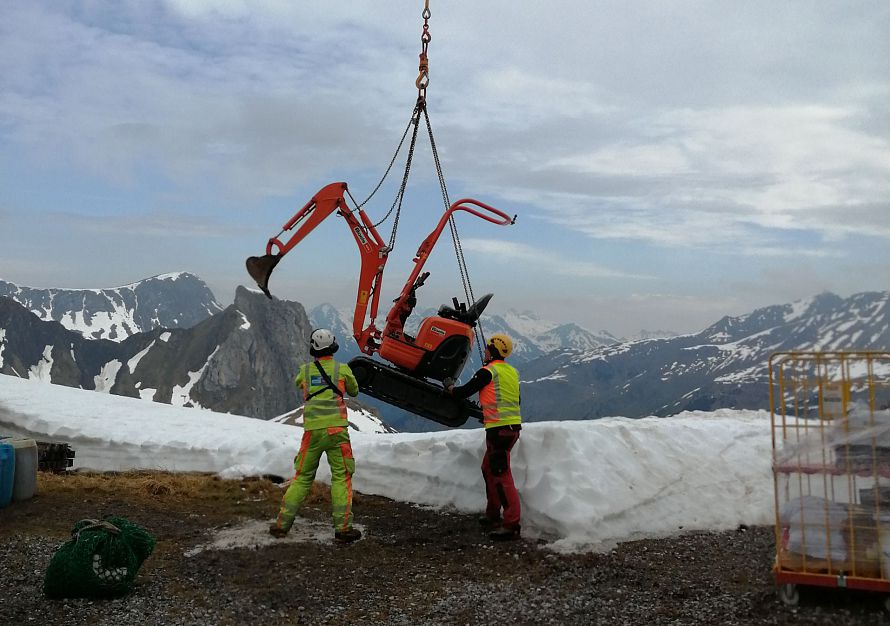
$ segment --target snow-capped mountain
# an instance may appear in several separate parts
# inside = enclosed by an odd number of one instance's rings
[[[700,333],[664,339],[644,340],[597,348],[587,351],[567,350],[553,353],[526,365],[521,371],[523,379],[523,415],[532,420],[555,419],[585,419],[611,415],[638,416],[674,414],[686,410],[709,410],[715,408],[755,409],[768,407],[768,359],[774,352],[821,350],[872,350],[887,351],[890,347],[890,292],[868,292],[854,295],[846,299],[827,293],[789,304],[768,306],[739,317],[725,317]]]
[[[603,331],[594,333],[573,323],[559,324],[541,318],[529,311],[519,312],[509,310],[502,315],[494,314],[486,316],[483,321],[486,337],[501,331],[512,338],[514,346],[514,359],[516,363],[523,363],[539,357],[554,350],[572,349],[587,350],[621,341],[610,333]]]
[[[301,364],[309,360],[308,339],[311,329],[303,307],[299,303],[268,299],[259,292],[239,287],[232,305],[189,328],[169,329],[159,328],[143,333],[136,333],[119,342],[102,339],[88,339],[54,321],[43,321],[12,298],[0,297],[0,373],[84,389],[179,405],[268,419],[293,413],[300,401],[292,380]],[[388,426],[365,407],[354,403],[350,405],[352,427],[371,432],[387,432]]]
[[[308,318],[313,329],[326,328],[333,332],[341,349],[338,353],[339,360],[347,360],[343,354],[348,354],[350,358],[359,354],[358,347],[353,337],[352,324],[352,311],[338,309],[329,304],[325,303],[308,311]]]
[[[187,271],[159,275],[120,287],[97,289],[43,289],[20,286],[0,279],[0,297],[9,297],[45,321],[56,321],[67,329],[78,333],[89,339],[107,339],[119,342],[136,333],[149,331],[159,328],[188,328],[223,310],[211,291],[201,279]]]
[[[679,336],[678,333],[667,330],[656,330],[652,331],[644,329],[629,337],[623,338],[622,342],[636,341],[650,339],[662,339],[671,338]]]
[[[344,362],[359,354],[352,336],[352,313],[323,304],[307,314],[299,303],[265,299],[259,292],[238,288],[234,304],[216,313],[209,313],[218,306],[203,281],[189,274],[162,275],[117,290],[31,290],[0,282],[10,297],[0,297],[0,373],[165,402],[265,418],[292,414],[298,402],[291,382],[295,371],[308,357],[308,337],[313,327],[333,329],[342,348],[336,357]],[[593,333],[573,324],[554,324],[525,311],[485,312],[481,321],[486,336],[503,331],[515,341],[513,361],[523,378],[523,414],[526,420],[594,418],[609,415],[669,415],[685,410],[764,408],[767,403],[767,361],[773,352],[797,350],[887,350],[890,344],[890,293],[870,291],[844,299],[828,292],[799,302],[761,308],[742,316],[724,318],[698,334],[623,342],[607,332]],[[361,395],[362,404],[378,409],[384,421],[401,430],[435,430],[434,424]],[[436,309],[416,310],[405,325],[409,334]],[[475,349],[460,378],[464,383],[481,363]],[[158,328],[163,319],[178,325],[199,318],[191,328]],[[130,333],[139,323],[154,330]]]
[[[524,363],[540,357],[550,351],[566,349],[587,350],[597,347],[617,343],[621,340],[607,332],[594,333],[573,323],[561,324],[542,319],[531,312],[518,312],[510,310],[503,314],[492,314],[487,311],[483,314],[481,324],[486,337],[496,333],[505,333],[513,339],[514,348],[513,363]],[[315,328],[322,327],[331,329],[335,334],[341,347],[340,358],[358,356],[359,350],[352,337],[352,312],[339,309],[329,304],[323,304],[308,311],[311,325]],[[438,309],[423,309],[417,308],[406,321],[406,332],[415,333],[422,319],[436,314]],[[466,369],[478,367],[478,355],[474,354]]]

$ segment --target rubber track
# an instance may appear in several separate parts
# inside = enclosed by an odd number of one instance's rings
[[[361,392],[420,416],[450,427],[460,427],[471,417],[482,421],[482,411],[478,405],[468,400],[457,399],[444,392],[442,387],[412,376],[368,357],[361,356],[350,360],[349,365],[357,379]]]

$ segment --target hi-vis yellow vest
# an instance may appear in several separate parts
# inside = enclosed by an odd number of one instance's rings
[[[302,390],[304,401],[304,430],[314,430],[332,427],[348,427],[347,410],[343,398],[332,390],[316,367],[315,361],[302,366],[295,380],[295,385]],[[358,384],[348,365],[336,361],[330,357],[322,357],[318,361],[331,380],[342,392],[355,396],[358,392]],[[313,393],[322,392],[309,398]]]
[[[484,367],[492,374],[492,381],[479,392],[480,403],[483,411],[483,422],[485,428],[500,426],[521,424],[520,404],[519,376],[517,370],[502,360],[494,360]]]

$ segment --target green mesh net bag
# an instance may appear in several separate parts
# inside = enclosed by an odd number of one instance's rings
[[[74,525],[71,539],[61,545],[52,557],[43,581],[43,591],[50,598],[77,597],[116,597],[128,592],[132,587],[139,569],[144,561],[154,549],[156,539],[142,528],[121,517],[109,517],[103,520],[83,519]]]

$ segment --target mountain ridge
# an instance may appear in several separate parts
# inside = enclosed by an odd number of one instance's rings
[[[567,350],[553,353],[531,363],[521,372],[523,381],[523,413],[534,419],[588,419],[612,415],[639,417],[651,415],[666,416],[686,410],[709,410],[717,408],[754,409],[768,406],[768,359],[775,352],[818,350],[887,350],[890,345],[890,292],[864,292],[843,298],[829,292],[787,304],[764,306],[742,316],[725,316],[699,333],[667,338],[616,344],[587,351]],[[551,408],[554,396],[560,398],[558,415]]]
[[[795,350],[887,349],[890,344],[890,294],[874,290],[845,298],[826,292],[789,303],[761,307],[743,315],[725,316],[698,333],[622,341],[607,332],[593,333],[576,325],[547,322],[529,311],[482,315],[486,335],[505,331],[517,346],[510,361],[519,369],[523,384],[523,416],[528,421],[551,419],[593,419],[609,415],[636,417],[721,408],[764,408],[768,395],[766,363],[772,352]],[[344,362],[359,354],[351,332],[351,314],[324,303],[307,312],[301,304],[267,299],[259,292],[238,287],[233,305],[211,315],[200,305],[194,307],[206,317],[190,328],[157,328],[113,341],[88,332],[87,337],[64,327],[61,321],[45,321],[10,298],[0,298],[0,372],[17,376],[51,378],[53,382],[177,404],[188,404],[271,419],[290,413],[296,419],[292,374],[308,356],[306,346],[312,327],[324,326],[333,329],[342,347],[336,358]],[[438,425],[360,395],[363,407],[379,406],[379,416],[400,430],[437,430]],[[412,333],[423,318],[437,312],[432,309],[417,309],[409,318],[405,328]],[[464,383],[482,363],[475,349],[460,378]]]
[[[311,330],[303,307],[298,303],[278,300],[270,301],[263,294],[239,286],[232,305],[188,328],[156,328],[147,332],[134,333],[121,341],[89,339],[55,321],[44,321],[12,298],[0,296],[0,373],[95,391],[267,419],[297,410],[298,394],[293,385],[293,377],[301,364],[309,360],[308,337]],[[368,413],[365,423],[378,422],[383,433],[388,426],[364,407],[354,404],[352,409]]]
[[[37,288],[20,286],[0,279],[0,297],[9,297],[45,321],[56,321],[69,330],[75,331],[90,339],[106,339],[121,341],[134,334],[160,328],[189,328],[207,317],[223,310],[206,284],[196,275],[186,272],[160,274],[119,287],[95,289]]]
[[[556,349],[571,348],[585,349],[621,342],[619,338],[606,331],[594,333],[574,323],[557,323],[542,319],[530,311],[518,312],[511,309],[502,314],[487,311],[483,313],[481,325],[487,337],[495,333],[504,333],[511,337],[514,347],[513,360],[518,363],[525,363]],[[324,303],[308,310],[307,314],[314,328],[324,327],[334,331],[341,346],[351,356],[358,356],[359,350],[352,337],[352,312]],[[406,332],[416,332],[421,320],[437,314],[437,308],[417,308],[406,321]],[[480,363],[475,350],[466,369],[478,367]]]

